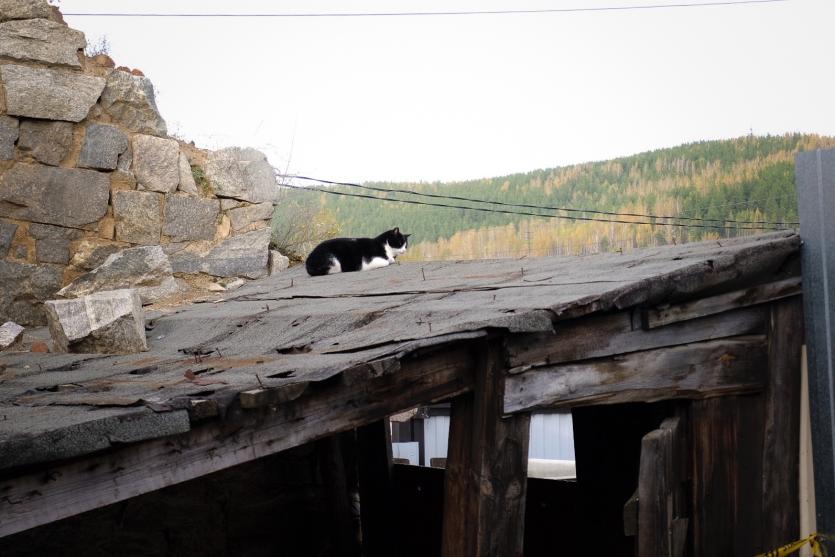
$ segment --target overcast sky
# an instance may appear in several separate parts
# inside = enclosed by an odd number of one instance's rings
[[[297,173],[341,181],[394,180],[425,181],[479,178],[615,157],[698,140],[795,131],[835,135],[835,3],[831,0],[791,0],[779,3],[601,12],[397,17],[214,18],[65,17],[70,25],[85,32],[90,43],[106,34],[116,64],[141,69],[155,84],[159,107],[172,133],[208,148],[231,145],[252,146],[265,151],[273,163]],[[689,2],[694,0],[484,0],[292,1],[60,0],[62,12],[253,12],[298,13],[484,10],[619,6]]]

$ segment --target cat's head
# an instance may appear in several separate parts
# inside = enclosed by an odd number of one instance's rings
[[[382,237],[393,251],[395,255],[399,255],[405,252],[408,246],[408,238],[411,234],[402,234],[399,229],[399,226],[382,234]]]

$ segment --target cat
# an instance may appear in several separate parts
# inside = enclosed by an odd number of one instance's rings
[[[325,241],[316,246],[308,256],[305,264],[308,275],[315,276],[344,272],[363,271],[387,266],[395,262],[395,258],[407,251],[409,234],[402,234],[398,227],[381,234],[375,238],[337,238]]]

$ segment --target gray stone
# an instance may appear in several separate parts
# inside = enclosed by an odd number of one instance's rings
[[[43,239],[36,242],[36,254],[38,262],[47,263],[51,263],[65,265],[69,262],[70,258],[69,247],[70,249],[70,240],[62,239]]]
[[[235,199],[223,198],[220,201],[222,211],[226,211],[230,209],[238,207],[245,204]]]
[[[23,260],[27,259],[28,255],[28,248],[24,245],[19,245],[15,247],[14,254],[15,258]]]
[[[271,276],[289,268],[289,258],[276,250],[270,250],[269,255],[269,275]]]
[[[113,195],[113,209],[115,221],[116,240],[137,244],[159,244],[162,223],[161,215],[163,195],[155,192],[127,191],[115,191]]]
[[[84,119],[101,94],[105,84],[105,79],[80,73],[15,65],[2,65],[0,69],[0,77],[5,89],[7,113],[11,115],[45,119],[79,122]]]
[[[18,163],[0,177],[0,216],[36,222],[81,228],[96,222],[104,216],[107,210],[110,184],[107,175],[90,170],[56,168],[32,164]]]
[[[69,122],[40,120],[24,120],[20,124],[18,147],[21,151],[28,152],[40,162],[56,167],[69,153],[73,140],[73,124]]]
[[[0,23],[0,56],[26,61],[69,66],[77,68],[81,66],[78,56],[78,51],[85,49],[86,41],[83,33],[56,22],[45,19],[26,19]]]
[[[175,140],[162,138],[146,135],[135,135],[132,142],[133,156],[133,171],[138,183],[138,189],[167,193],[175,191],[180,180],[179,161],[179,146]]]
[[[110,115],[113,122],[121,125],[133,132],[162,136],[167,134],[166,124],[159,113],[155,100],[153,85],[150,80],[142,76],[135,76],[123,71],[112,71],[107,79],[107,83],[101,96],[101,105],[105,112]]]
[[[10,348],[14,348],[20,344],[19,341],[21,340],[24,327],[23,327],[12,321],[6,321],[0,328],[0,351],[6,350]]]
[[[189,196],[176,195],[166,197],[163,234],[170,236],[172,242],[200,240],[211,240],[215,235],[219,210],[219,202],[215,199],[198,198]]]
[[[199,193],[194,178],[191,167],[187,158],[184,153],[180,152],[178,164],[179,172],[179,191],[183,192],[187,194],[197,196]]]
[[[249,205],[229,210],[227,214],[230,218],[231,224],[233,230],[239,230],[253,222],[261,220],[267,220],[272,218],[274,206],[270,201],[257,204]]]
[[[92,270],[104,263],[107,258],[114,253],[123,250],[126,246],[112,241],[99,238],[89,238],[83,240],[76,246],[71,260],[70,265],[76,269],[87,271]]]
[[[204,273],[221,277],[236,277],[240,276],[253,279],[265,276],[267,272],[270,233],[270,229],[262,229],[225,240],[207,252],[202,253],[187,249],[176,252],[170,256],[172,266],[175,272],[192,273]]]
[[[210,181],[216,195],[220,197],[229,197],[255,203],[259,203],[267,201],[277,202],[278,188],[273,169],[267,161],[264,154],[254,149],[233,147],[212,152],[208,155],[205,171],[207,177]]]
[[[105,124],[92,124],[87,127],[77,165],[79,167],[112,170],[117,168],[120,156],[126,152],[128,147],[128,136],[117,127]]]
[[[3,286],[0,290],[0,321],[11,320],[23,325],[44,325],[46,321],[42,301],[52,298],[61,287],[63,273],[60,267],[48,265],[35,265],[5,261],[0,261],[0,282]]]
[[[65,352],[85,353],[129,354],[148,350],[145,334],[143,310],[138,292],[132,289],[124,289],[96,293],[73,300],[52,300],[45,303],[50,332],[57,350]]]
[[[133,152],[129,142],[126,149],[118,158],[117,166],[117,170],[124,172],[129,172],[132,165],[133,157]]]
[[[71,240],[81,238],[82,232],[78,229],[35,223],[31,223],[28,229],[28,235],[33,238],[38,239],[64,239]]]
[[[101,265],[90,272],[81,276],[59,291],[58,295],[69,298],[75,298],[95,292],[128,288],[136,288],[144,304],[155,302],[160,298],[177,290],[177,286],[173,279],[171,263],[159,245],[126,249],[112,254]]]
[[[51,8],[46,0],[0,0],[0,21],[39,18],[49,18],[51,14]]]
[[[0,160],[10,160],[14,159],[15,143],[19,136],[19,125],[17,119],[4,115],[0,115]]]
[[[19,225],[3,221],[0,221],[0,261],[6,256],[11,245],[12,240]]]

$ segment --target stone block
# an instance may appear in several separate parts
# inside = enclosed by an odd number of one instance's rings
[[[113,214],[115,221],[115,232],[117,240],[136,244],[159,244],[162,222],[161,215],[163,195],[155,192],[129,191],[115,191],[113,195]]]
[[[72,145],[73,137],[73,124],[69,122],[40,120],[24,120],[20,124],[18,147],[21,151],[28,152],[41,163],[53,166],[57,166],[68,154]]]
[[[184,193],[195,196],[199,195],[198,189],[196,184],[194,178],[190,164],[184,153],[180,152],[178,164],[179,172],[179,183],[178,190]]]
[[[289,268],[289,258],[276,250],[270,250],[269,255],[269,275],[271,276]]]
[[[217,197],[228,197],[255,203],[259,203],[267,201],[276,202],[278,198],[278,189],[273,168],[267,161],[264,154],[254,149],[232,147],[208,153],[205,171]]]
[[[12,241],[18,226],[17,224],[3,221],[0,221],[0,261],[7,256]]]
[[[117,168],[119,157],[128,150],[128,136],[116,126],[104,124],[92,124],[87,127],[77,166],[84,168],[92,168],[106,170],[113,170]]]
[[[163,233],[169,236],[173,242],[201,240],[210,240],[214,238],[219,210],[219,204],[217,200],[178,195],[176,196],[167,196],[166,200]]]
[[[78,229],[49,225],[38,223],[31,223],[28,229],[28,235],[33,238],[38,239],[66,239],[70,240],[80,238],[83,233]]]
[[[24,327],[23,327],[12,321],[6,321],[0,328],[0,352],[9,349],[15,349],[16,347],[20,347]]]
[[[19,124],[17,119],[4,115],[0,115],[0,161],[5,160],[14,160],[15,144],[19,136]]]
[[[179,146],[175,140],[162,138],[146,135],[135,135],[132,143],[133,157],[133,171],[137,181],[138,189],[167,193],[175,191],[179,183],[180,178],[179,163]]]
[[[0,21],[41,18],[49,18],[51,14],[51,8],[46,0],[0,0]]]
[[[70,249],[70,240],[64,239],[44,239],[36,241],[36,256],[38,261],[44,263],[51,263],[65,265],[69,262],[70,258],[69,247]]]
[[[41,62],[49,64],[69,66],[77,68],[81,66],[78,56],[78,51],[85,49],[86,41],[83,33],[56,22],[45,19],[24,19],[0,23],[0,56],[31,62]]]
[[[70,265],[76,269],[86,271],[90,271],[101,265],[110,255],[127,248],[124,244],[117,243],[106,239],[96,238],[88,238],[79,242],[75,249],[71,260]]]
[[[233,231],[242,229],[253,222],[261,220],[267,220],[272,218],[274,207],[273,203],[269,202],[265,202],[257,204],[247,205],[229,210],[227,213],[230,219]]]
[[[0,291],[0,321],[11,320],[23,325],[40,325],[46,322],[42,302],[53,297],[61,287],[63,271],[60,267],[49,265],[34,265],[0,260]]]
[[[74,72],[7,64],[0,67],[0,77],[5,89],[7,111],[8,115],[45,119],[78,122],[84,119],[101,94],[105,84],[105,79]]]
[[[144,317],[140,297],[137,291],[132,289],[124,289],[96,293],[73,300],[52,300],[45,303],[50,332],[57,350],[62,352],[85,353],[125,354],[141,352],[148,350],[144,327]]]
[[[220,277],[244,277],[252,279],[264,277],[267,273],[270,232],[268,228],[232,237],[220,243],[208,251],[203,253],[185,249],[172,254],[170,258],[174,272],[193,273],[203,273]]]
[[[158,136],[165,136],[167,132],[166,125],[159,112],[156,104],[153,86],[150,80],[141,76],[135,76],[123,71],[112,71],[109,76],[101,96],[101,106],[114,122],[133,132]]]
[[[172,267],[161,246],[155,245],[126,249],[110,254],[102,264],[91,271],[79,277],[58,292],[60,296],[74,298],[101,291],[136,288],[144,304],[152,303],[177,290],[172,273]]]
[[[61,226],[83,228],[96,222],[106,214],[110,194],[108,176],[91,170],[57,168],[34,164],[18,163],[0,177],[0,216]]]

